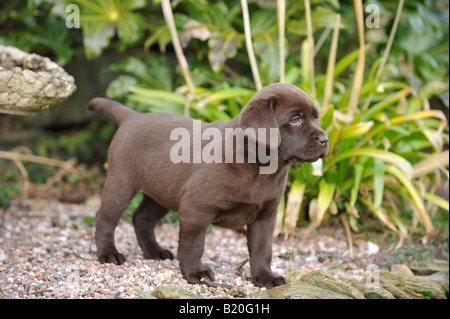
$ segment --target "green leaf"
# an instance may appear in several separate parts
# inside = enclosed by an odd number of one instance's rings
[[[334,11],[324,6],[316,6],[311,12],[311,18],[313,22],[313,28],[315,32],[318,28],[319,29],[327,27],[332,28],[334,27],[335,15]],[[306,19],[291,19],[289,24],[286,25],[286,29],[291,33],[301,36],[306,36],[307,34]],[[346,28],[347,26],[345,22],[342,19],[339,28]]]
[[[142,15],[131,12],[134,10],[143,7],[146,3],[142,0],[112,0],[104,1],[82,0],[74,0],[74,3],[80,7],[80,20],[83,34],[85,53],[88,59],[97,58],[105,48],[109,45],[112,38],[116,33],[119,39],[119,44],[118,48],[122,50],[129,45],[134,43],[141,38],[144,22]]]
[[[433,226],[431,222],[430,218],[426,210],[421,197],[419,193],[411,181],[401,170],[396,167],[391,165],[386,165],[385,171],[391,174],[399,180],[404,186],[410,195],[419,213],[418,218],[424,223],[426,231],[426,235],[424,239],[425,241],[433,232]]]
[[[218,110],[216,105],[208,105],[205,107],[200,107],[195,110],[201,115],[204,116],[207,120],[211,122],[219,120],[220,121],[227,121],[231,120],[230,116],[226,113],[222,111]]]
[[[144,97],[137,95],[129,95],[127,100],[149,107],[146,111],[157,112],[165,112],[177,114],[184,115],[184,106],[170,101],[165,100],[153,99],[148,99]]]
[[[395,223],[397,225],[398,231],[397,233],[399,237],[399,241],[395,247],[396,250],[402,246],[404,242],[404,240],[408,235],[408,229],[406,225],[399,216],[390,209],[386,209],[387,212],[391,218]]]
[[[121,75],[114,79],[109,85],[106,91],[106,96],[111,99],[116,99],[124,96],[130,92],[130,88],[136,85],[137,85],[137,81],[135,77],[127,75]]]
[[[305,86],[309,87],[310,69],[310,60],[309,53],[310,55],[309,43],[307,39],[306,39],[302,42],[301,51],[301,68],[302,84]]]
[[[323,171],[325,171],[334,164],[342,160],[355,156],[367,156],[371,157],[376,158],[385,162],[392,164],[401,169],[406,176],[411,176],[413,171],[411,164],[404,158],[394,153],[382,150],[374,149],[369,149],[363,148],[361,149],[350,149],[340,153],[331,158],[325,162]]]
[[[336,184],[332,183],[332,184],[327,183],[325,179],[321,179],[319,183],[319,191],[318,196],[316,200],[311,201],[309,211],[309,218],[315,225],[319,225],[321,223],[322,219],[330,204],[336,189]]]
[[[199,102],[199,107],[201,107],[207,104],[211,103],[215,103],[234,98],[243,97],[247,98],[252,97],[255,93],[255,91],[243,88],[228,88],[220,90],[214,92],[210,94],[205,98]]]
[[[377,209],[374,206],[369,200],[363,197],[360,197],[359,200],[360,201],[369,208],[376,217],[390,229],[398,234],[400,234],[400,233],[396,225],[392,220],[385,210],[385,209],[381,207]]]
[[[86,57],[90,60],[98,57],[101,53],[109,44],[110,40],[114,34],[114,27],[104,22],[102,23],[93,24],[89,23],[84,25],[83,30],[84,45]]]
[[[295,179],[292,183],[291,188],[287,196],[287,200],[284,219],[283,229],[283,233],[289,235],[293,234],[298,221],[298,217],[300,209],[301,204],[303,199],[303,195],[306,187],[306,184]]]
[[[146,64],[141,60],[137,58],[133,57],[128,57],[118,62],[111,65],[110,65],[108,69],[112,71],[121,71],[125,72],[141,77],[146,76],[144,75],[148,72]]]
[[[330,105],[327,109],[323,115],[321,119],[321,125],[324,130],[329,127],[329,126],[332,122],[334,110],[334,106],[332,105]]]
[[[134,57],[130,57],[113,64],[107,70],[125,72],[135,76],[139,80],[139,84],[154,89],[169,91],[172,91],[173,85],[173,73],[167,57],[163,56],[150,56],[144,61]]]
[[[87,225],[88,226],[93,226],[95,223],[95,216],[84,216],[82,220],[83,224]]]
[[[375,158],[374,161],[374,205],[375,209],[379,209],[381,206],[383,197],[384,187],[384,162],[380,160]]]
[[[433,203],[440,207],[448,212],[449,210],[449,201],[446,200],[440,196],[433,194],[429,192],[426,192],[424,196],[424,199]]]
[[[364,170],[364,166],[360,164],[355,164],[354,167],[354,182],[351,191],[350,204],[353,208],[355,204],[358,196],[359,191],[359,187],[362,175]]]
[[[224,64],[228,58],[233,58],[237,54],[237,50],[242,46],[242,42],[240,38],[238,33],[234,32],[217,34],[209,39],[208,44],[210,49],[208,54],[208,58],[212,69],[216,74],[222,71]]]
[[[253,13],[250,18],[250,22],[252,37],[256,37],[265,34],[275,32],[277,31],[277,16],[275,10],[258,10]]]
[[[342,58],[336,63],[334,71],[334,78],[336,78],[353,62],[358,58],[359,53],[359,49],[358,49],[354,51],[353,51]]]
[[[343,128],[341,134],[340,140],[351,139],[359,137],[364,135],[369,132],[372,127],[373,127],[374,123],[373,121],[369,121],[367,122],[361,122]]]
[[[257,37],[255,37],[253,43],[254,43],[255,53],[260,59],[259,63],[259,70],[263,79],[263,82],[273,83],[279,79],[279,56],[280,52],[278,42],[278,36],[274,34],[269,34],[265,33]]]
[[[131,94],[127,97],[131,101],[150,106],[152,111],[157,112],[168,112],[178,114],[184,114],[184,106],[187,100],[187,98],[183,95],[172,92],[136,87],[131,87],[130,90]]]
[[[422,294],[423,298],[426,299],[433,299],[434,295],[433,297],[433,292],[431,291],[423,291]]]
[[[141,38],[142,34],[142,27],[144,23],[144,19],[141,15],[135,14],[128,12],[124,12],[120,14],[121,18],[117,20],[117,24],[116,25],[117,29],[117,33],[120,40],[120,44],[119,49],[122,50],[128,46],[136,42]]]
[[[186,101],[187,98],[183,95],[172,92],[164,91],[160,90],[156,90],[145,88],[135,87],[131,87],[130,90],[134,95],[139,96],[143,98],[151,100],[152,99],[167,100],[181,105],[185,105]]]
[[[400,91],[390,95],[381,101],[377,103],[372,106],[366,111],[361,115],[361,120],[365,120],[364,121],[375,118],[379,113],[383,112],[384,109],[393,104],[397,102],[402,98],[407,96],[412,92],[412,88],[407,88]]]

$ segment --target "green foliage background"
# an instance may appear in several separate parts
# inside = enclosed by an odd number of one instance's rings
[[[292,167],[289,185],[279,209],[277,233],[295,234],[297,226],[307,220],[315,227],[333,215],[345,216],[341,220],[356,232],[363,216],[372,215],[399,236],[399,246],[410,231],[423,233],[426,239],[433,231],[432,218],[437,209],[448,211],[448,202],[432,194],[442,179],[448,179],[448,169],[440,164],[448,144],[449,12],[448,1],[406,1],[392,48],[381,76],[376,76],[394,20],[398,1],[367,1],[362,5],[376,4],[380,14],[380,28],[365,28],[365,56],[364,71],[356,112],[350,112],[348,108],[358,66],[357,60],[361,49],[358,39],[354,2],[331,0],[326,1],[311,0],[311,16],[315,49],[314,83],[311,83],[305,5],[305,1],[287,1],[285,29],[285,81],[296,85],[309,93],[321,111],[320,123],[330,137],[330,153],[323,163],[297,165]],[[158,0],[81,0],[67,1],[45,0],[22,0],[2,3],[0,13],[0,43],[50,56],[63,66],[80,53],[92,60],[98,59],[107,49],[122,52],[137,48],[141,51],[109,66],[107,72],[117,74],[105,94],[140,111],[184,113],[187,104],[190,116],[207,121],[228,120],[236,116],[256,91],[245,43],[241,1],[186,0],[172,1],[174,19],[195,88],[194,94],[189,92],[172,50],[172,40]],[[276,1],[248,0],[253,44],[263,85],[280,81],[280,55]],[[340,16],[338,47],[332,80],[332,97],[328,105],[324,104],[327,64],[330,57],[331,40],[337,12]],[[65,12],[69,3],[75,3],[80,9],[80,29],[70,29],[64,26],[71,12]]]

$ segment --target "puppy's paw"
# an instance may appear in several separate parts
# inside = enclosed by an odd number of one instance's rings
[[[266,272],[257,275],[253,277],[253,281],[256,286],[260,287],[264,287],[268,289],[270,289],[274,287],[286,284],[286,279],[282,276],[278,276],[272,272]]]
[[[168,259],[173,260],[174,258],[173,253],[168,250],[164,250],[166,249],[159,251],[159,259],[163,260]]]
[[[173,260],[174,258],[173,253],[168,250],[164,249],[160,249],[162,250],[153,251],[150,253],[145,253],[144,251],[144,258],[147,259],[163,260],[168,259]]]
[[[103,255],[98,256],[98,260],[101,264],[108,263],[112,263],[118,265],[119,265],[123,264],[126,260],[126,258],[121,254],[117,252],[114,253]]]
[[[214,281],[214,274],[211,269],[202,264],[201,265],[197,267],[193,267],[186,270],[182,269],[182,273],[185,279],[191,284],[198,284],[202,278],[206,277],[212,281]]]

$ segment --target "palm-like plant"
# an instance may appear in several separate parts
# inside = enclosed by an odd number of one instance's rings
[[[425,227],[424,241],[434,232],[427,204],[431,203],[448,211],[448,202],[433,195],[433,185],[440,181],[442,173],[448,180],[448,151],[443,151],[443,145],[448,142],[448,125],[444,114],[437,110],[430,110],[428,101],[431,97],[448,89],[448,84],[435,80],[418,89],[406,83],[382,77],[402,10],[403,0],[399,1],[396,17],[383,56],[365,70],[365,54],[369,44],[365,43],[362,7],[361,0],[354,0],[355,17],[357,22],[359,48],[336,61],[340,28],[342,24],[340,15],[336,14],[332,26],[327,26],[328,31],[333,31],[326,74],[315,74],[312,61],[317,50],[314,43],[310,5],[308,0],[304,2],[307,25],[306,39],[301,44],[301,66],[291,65],[287,73],[284,68],[285,42],[283,38],[285,25],[284,18],[292,13],[292,7],[285,12],[286,4],[284,0],[277,0],[278,24],[267,11],[250,16],[255,19],[251,22],[246,0],[241,2],[243,16],[244,35],[233,29],[226,38],[217,29],[221,27],[233,28],[225,17],[236,16],[236,10],[214,10],[215,18],[218,22],[216,26],[211,25],[211,17],[207,18],[204,26],[215,31],[216,37],[222,39],[219,46],[227,57],[233,57],[236,52],[225,50],[231,42],[238,46],[245,40],[255,86],[258,90],[263,82],[274,77],[274,69],[278,72],[279,80],[293,83],[309,93],[321,110],[320,123],[328,134],[330,143],[329,156],[313,164],[305,163],[292,167],[289,187],[285,197],[280,204],[277,225],[275,234],[296,235],[300,212],[307,210],[313,228],[321,223],[326,213],[341,214],[340,219],[348,229],[357,230],[357,221],[363,213],[370,212],[391,230],[398,234],[400,247],[410,228],[407,220],[401,214],[402,210],[410,211],[413,229],[420,223]],[[240,110],[256,91],[242,87],[230,87],[225,84],[209,88],[194,86],[182,51],[178,49],[177,56],[188,86],[171,91],[134,86],[128,96],[130,102],[148,105],[150,109],[184,113],[187,109],[190,115],[207,120],[228,120],[238,114]],[[169,0],[161,0],[175,47],[182,48],[177,42],[175,22]],[[262,78],[256,62],[259,57]]]

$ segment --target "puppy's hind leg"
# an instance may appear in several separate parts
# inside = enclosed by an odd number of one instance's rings
[[[158,221],[167,214],[168,210],[157,203],[151,198],[144,194],[140,204],[133,215],[133,222],[138,242],[142,250],[143,250],[144,258],[149,259],[173,259],[173,254],[168,250],[162,248],[157,242],[155,236],[154,229]]]
[[[102,195],[101,205],[99,210],[96,215],[95,224],[95,237],[97,248],[97,258],[100,263],[114,263],[119,265],[124,263],[126,259],[123,255],[119,253],[115,246],[114,239],[114,231],[123,213],[136,193],[135,190],[118,178],[108,176],[105,183]]]

